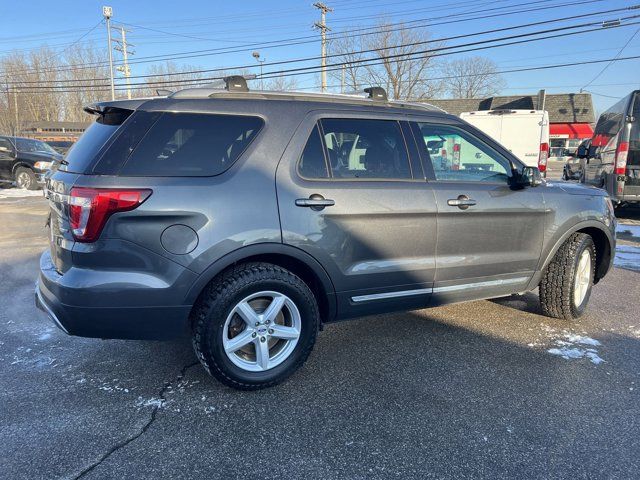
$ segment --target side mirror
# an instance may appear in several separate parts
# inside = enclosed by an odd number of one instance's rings
[[[543,183],[543,179],[541,173],[537,167],[525,166],[521,172],[516,169],[512,170],[513,174],[511,178],[510,184],[512,188],[520,189],[528,186],[533,187],[537,187]]]
[[[529,186],[533,187],[537,187],[543,183],[543,179],[542,175],[540,171],[537,167],[525,166],[522,171],[521,175],[528,180]]]
[[[580,145],[577,150],[576,153],[577,158],[581,159],[585,158],[588,158],[589,150],[586,145]]]

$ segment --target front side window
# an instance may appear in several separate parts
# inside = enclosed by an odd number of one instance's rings
[[[436,180],[449,181],[507,182],[510,170],[509,162],[486,144],[460,128],[444,125],[419,123],[418,128],[420,132],[419,138],[422,142],[421,146],[431,160]]]
[[[264,122],[260,117],[224,115],[181,113],[163,113],[137,145],[122,168],[120,174],[126,176],[210,176],[220,174],[232,165],[256,136]]]
[[[321,124],[332,177],[350,179],[408,179],[412,178],[407,151],[403,136],[397,121],[360,119],[322,119]]]

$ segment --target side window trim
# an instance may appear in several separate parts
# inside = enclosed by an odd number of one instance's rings
[[[403,119],[400,123],[403,136],[405,139],[405,143],[409,152],[410,166],[413,180],[420,180],[427,181],[427,173],[421,157],[417,142],[410,122]]]
[[[433,168],[432,162],[430,157],[423,147],[420,147],[420,139],[421,133],[417,121],[413,120],[409,122],[413,136],[413,139],[417,149],[419,158],[426,178],[427,182],[436,181],[435,172]]]
[[[420,138],[422,134],[418,124],[420,123],[427,124],[434,126],[444,126],[450,128],[457,129],[465,133],[487,147],[500,158],[504,160],[507,164],[511,164],[510,160],[497,149],[470,131],[462,125],[447,124],[430,121],[411,120],[412,131],[415,137],[416,144],[420,144]],[[430,154],[423,148],[418,147],[418,150],[424,166],[428,181],[443,183],[453,183],[476,184],[480,183],[484,184],[503,185],[505,182],[497,181],[479,181],[459,179],[437,179]],[[510,178],[512,175],[511,170],[507,167],[507,174]]]

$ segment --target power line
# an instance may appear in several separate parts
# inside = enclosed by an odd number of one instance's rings
[[[597,75],[580,89],[581,91],[586,88],[590,85],[602,75],[609,67],[613,62],[611,62],[603,67]],[[635,31],[627,41],[621,48],[618,52],[614,58],[619,57],[625,49],[640,31],[640,28],[635,30]]]
[[[377,26],[350,30],[348,35],[343,35],[338,38],[348,38],[360,35],[373,35],[382,32],[390,32],[407,28],[407,25],[423,22],[428,22],[412,26],[415,28],[471,21],[550,9],[602,2],[604,0],[584,0],[576,2],[569,2],[553,5],[547,5],[542,7],[528,8],[515,11],[481,15],[464,19],[452,19],[456,14],[440,17],[416,19],[405,22],[400,22],[381,27]],[[136,61],[130,63],[152,63],[164,60],[174,60],[218,55],[251,51],[253,48],[246,48],[231,50],[226,47],[221,48],[190,51],[172,54],[141,57]],[[252,46],[260,49],[275,48],[316,42],[316,36],[306,36],[263,43],[257,43]],[[106,62],[91,62],[93,63],[78,64],[49,69],[47,71],[71,71],[94,68],[96,66],[104,66]],[[587,15],[594,15],[634,9],[638,6],[613,9]],[[551,1],[553,0],[541,0],[537,2],[527,2],[500,8],[509,8]],[[470,13],[482,13],[491,10],[497,10],[498,8],[478,10]],[[566,17],[570,19],[583,17],[584,15]],[[447,20],[440,22],[432,22],[445,17]],[[25,69],[14,74],[25,74]],[[309,38],[313,40],[298,41]],[[399,28],[390,28],[395,26]],[[338,37],[330,37],[334,39]]]
[[[516,25],[441,38],[390,46],[388,48],[393,49],[438,43],[464,38],[508,31],[517,29],[534,27],[571,20],[630,10],[626,7],[553,19]],[[539,35],[556,31],[573,29],[599,25],[601,21],[596,21],[539,31],[463,44],[442,47],[416,52],[414,54],[428,53],[480,44],[488,43],[515,38]],[[172,76],[218,72],[223,71],[248,69],[252,68],[254,64],[245,64],[225,68],[203,69],[167,73],[162,76]],[[313,56],[265,63],[265,66],[284,65],[294,63],[299,63],[318,60],[323,57]],[[326,55],[325,58],[343,57],[347,54],[354,54],[375,53],[378,49],[374,48],[350,52],[339,53]],[[70,83],[79,81],[71,79],[67,80],[12,82],[22,86],[26,84],[59,83]],[[157,77],[157,74],[131,76],[131,78],[150,78]],[[81,79],[82,82],[100,81],[106,78],[97,78]],[[365,62],[372,59],[355,60],[347,63]],[[621,20],[637,18],[637,15],[622,18]]]
[[[640,55],[636,56],[624,57],[595,60],[588,60],[568,63],[522,68],[495,71],[496,74],[500,74],[515,73],[531,71],[544,70],[573,67],[583,65],[604,63],[614,61],[614,62],[640,59]],[[462,74],[464,75],[435,77],[428,79],[418,80],[417,83],[423,83],[435,80],[443,80],[461,77],[472,77],[484,74]],[[206,85],[206,83],[202,81],[193,81],[191,84],[182,86],[199,86]],[[57,92],[68,93],[73,93],[78,91],[76,90],[63,90]],[[103,87],[94,89],[94,91],[108,91],[108,88]],[[23,91],[23,93],[43,93],[39,91]],[[336,88],[340,85],[327,85],[331,88]],[[117,90],[125,90],[120,88]],[[140,87],[141,89],[145,87]]]

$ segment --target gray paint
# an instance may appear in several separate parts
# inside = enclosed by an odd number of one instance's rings
[[[188,329],[188,312],[203,287],[223,269],[250,256],[271,254],[307,265],[323,287],[329,306],[325,321],[347,318],[371,313],[407,309],[509,294],[534,288],[546,263],[571,231],[581,226],[599,228],[614,248],[614,224],[600,190],[549,183],[513,191],[505,184],[434,181],[432,168],[425,157],[420,159],[407,121],[425,121],[459,125],[520,166],[520,162],[505,149],[456,117],[419,108],[310,101],[273,99],[243,99],[236,94],[228,99],[157,99],[132,104],[140,109],[260,115],[266,122],[262,131],[233,166],[219,176],[187,178],[95,176],[57,172],[48,180],[52,209],[52,248],[43,255],[39,295],[64,325],[66,315],[83,324],[69,329],[72,334],[126,338],[163,338]],[[322,117],[377,118],[403,122],[403,132],[410,151],[413,179],[398,181],[306,180],[297,175],[296,164],[315,123]],[[97,242],[89,244],[73,242],[63,200],[73,186],[151,188],[154,193],[137,209],[112,215]],[[320,193],[336,204],[319,211],[294,205],[296,200]],[[478,202],[465,211],[447,205],[447,200],[464,193]],[[101,318],[100,328],[94,332],[86,328],[92,317]],[[153,333],[153,321],[168,331]],[[110,318],[118,316],[111,329]]]

